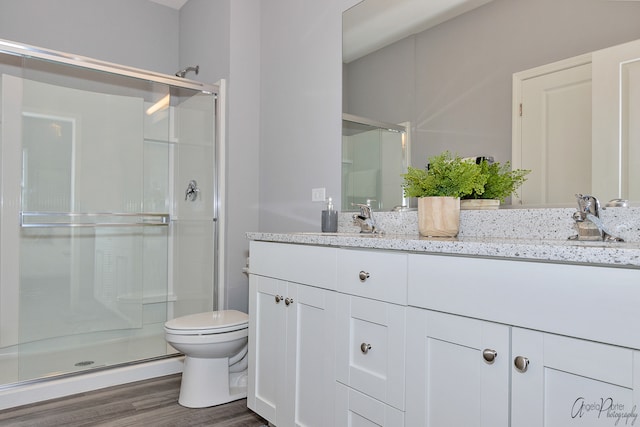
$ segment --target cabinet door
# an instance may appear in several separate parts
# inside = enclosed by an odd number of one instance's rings
[[[287,353],[285,358],[286,368],[286,404],[287,422],[277,425],[314,426],[329,426],[333,424],[335,379],[334,345],[335,301],[335,292],[302,285],[290,284],[285,298],[289,298],[290,304],[284,306],[287,313]]]
[[[336,377],[338,381],[400,410],[404,410],[405,376],[404,348],[405,344],[405,307],[378,301],[338,293],[338,300],[336,332]]]
[[[248,407],[272,423],[279,426],[322,426],[331,425],[333,421],[335,371],[334,354],[335,292],[292,283],[272,278],[251,274],[250,278],[249,325],[249,350]]]
[[[637,371],[640,366],[640,352],[625,348],[513,327],[512,336],[512,425],[520,427],[548,427],[633,425],[637,423],[640,383],[640,375]]]
[[[407,311],[407,385],[406,424],[412,426],[440,427],[445,426],[476,426],[497,427],[509,425],[509,368],[510,364],[509,339],[510,328],[504,325],[410,307]]]
[[[280,426],[279,421],[284,411],[283,404],[285,397],[285,358],[286,316],[287,312],[283,309],[284,305],[283,297],[287,292],[287,283],[276,279],[250,274],[249,313],[249,346],[248,391],[247,404],[249,408],[270,422]]]

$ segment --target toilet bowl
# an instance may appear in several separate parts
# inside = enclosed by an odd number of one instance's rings
[[[165,340],[175,349],[185,355],[180,392],[178,403],[183,406],[191,408],[200,408],[218,405],[246,397],[246,360],[248,333],[248,314],[234,310],[224,310],[201,313],[175,318],[165,323]]]

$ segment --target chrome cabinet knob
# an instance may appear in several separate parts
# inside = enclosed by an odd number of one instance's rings
[[[529,363],[529,359],[523,356],[516,356],[514,360],[514,364],[515,368],[518,372],[523,373],[527,371]]]
[[[282,296],[279,295],[275,295],[275,302],[278,303],[282,300]]]
[[[366,343],[362,343],[360,347],[361,351],[363,354],[367,354],[372,348],[372,347],[370,344]]]
[[[369,272],[361,271],[359,273],[359,280],[362,282],[366,281],[370,276]]]
[[[285,301],[285,305],[288,306],[293,303],[293,299],[288,297],[283,301]]]
[[[483,350],[482,354],[484,361],[488,364],[492,364],[494,363],[496,358],[497,358],[497,351],[489,348]]]

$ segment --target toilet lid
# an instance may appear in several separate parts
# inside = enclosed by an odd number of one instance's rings
[[[212,334],[228,332],[246,328],[248,325],[248,314],[234,310],[223,310],[221,311],[214,311],[189,315],[176,318],[165,323],[165,329],[175,334],[196,334],[200,335],[207,334]]]

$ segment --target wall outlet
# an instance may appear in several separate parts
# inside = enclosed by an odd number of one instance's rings
[[[324,188],[315,188],[313,189],[312,190],[312,202],[322,202],[326,200],[326,189]]]

